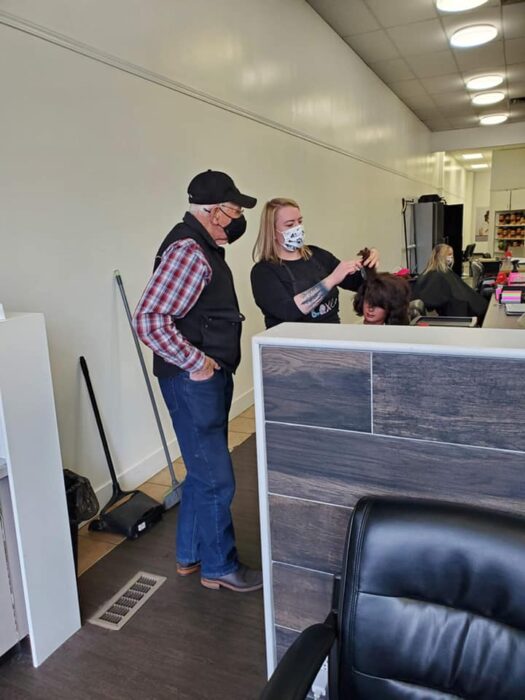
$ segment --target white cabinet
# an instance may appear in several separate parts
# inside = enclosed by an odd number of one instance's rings
[[[11,611],[15,608],[17,633],[20,637],[28,628],[34,666],[38,666],[80,627],[79,606],[56,418],[44,319],[41,314],[7,314],[7,320],[0,322],[0,458],[4,460],[6,476],[0,480],[0,505],[3,515],[5,541],[1,539],[0,580],[7,566],[10,576],[11,594],[14,600]],[[5,626],[2,606],[0,625],[7,645],[13,638],[12,620],[8,610]],[[3,589],[0,605],[5,605]]]
[[[8,650],[19,641],[19,636],[16,621],[13,598],[10,581],[8,564],[4,545],[5,541],[5,532],[1,512],[0,515],[0,656]]]
[[[16,532],[7,476],[7,465],[5,460],[0,459],[0,622],[0,656],[8,650],[15,644],[27,636],[28,630],[19,557],[16,536]]]

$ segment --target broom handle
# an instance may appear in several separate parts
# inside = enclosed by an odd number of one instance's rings
[[[101,417],[98,408],[96,399],[92,385],[88,368],[85,358],[82,356],[79,358],[82,371],[88,391],[97,426],[104,451],[109,471],[111,476],[113,488],[113,495],[121,493],[121,491],[116,474],[106,437]]]
[[[132,316],[121,276],[119,270],[115,270],[114,275],[119,288],[125,310],[142,370],[146,384],[148,392],[161,440],[171,478],[174,486],[178,484],[172,462],[155,398],[144,359],[138,337],[132,322]]]

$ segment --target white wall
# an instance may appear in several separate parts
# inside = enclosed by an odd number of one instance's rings
[[[98,489],[108,482],[104,462],[78,368],[78,355],[87,356],[118,470],[128,472],[128,484],[136,484],[164,465],[159,442],[132,342],[112,277],[114,268],[120,268],[133,307],[146,283],[158,244],[185,210],[187,184],[194,174],[209,167],[228,170],[242,189],[263,201],[278,194],[297,198],[302,204],[308,238],[342,256],[353,256],[364,244],[380,247],[385,270],[402,263],[401,198],[439,190],[450,201],[462,201],[465,184],[460,172],[444,173],[442,154],[430,154],[427,130],[302,0],[193,0],[126,0],[71,2],[64,0],[0,0],[0,47],[3,149],[0,185],[4,196],[0,227],[0,299],[8,309],[43,311],[46,315],[64,464],[89,476]],[[242,410],[251,400],[250,336],[262,329],[262,318],[253,303],[249,284],[250,256],[257,229],[259,208],[248,214],[249,228],[245,238],[227,251],[245,316],[242,363],[237,376],[234,412]],[[350,318],[350,296],[345,297],[343,318]]]

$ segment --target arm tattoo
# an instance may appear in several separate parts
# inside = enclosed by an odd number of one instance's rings
[[[311,287],[298,295],[297,294],[299,304],[303,312],[307,313],[316,307],[327,295],[330,291],[322,281]]]

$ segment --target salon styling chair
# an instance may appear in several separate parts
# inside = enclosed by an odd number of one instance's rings
[[[325,622],[306,628],[285,653],[259,700],[301,700],[305,698],[325,658],[329,656],[329,700],[522,700],[525,696],[525,518],[458,505],[423,500],[364,498],[357,503],[348,529],[340,581],[337,577],[333,609]]]

